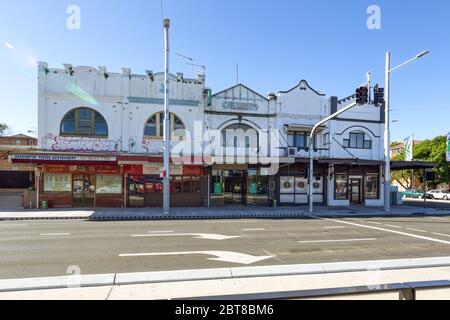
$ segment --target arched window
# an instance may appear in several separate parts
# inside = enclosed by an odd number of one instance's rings
[[[94,110],[89,108],[78,108],[69,112],[63,119],[61,123],[61,136],[81,136],[104,137],[108,137],[108,126],[106,121],[103,116]]]
[[[354,131],[349,133],[349,137],[348,139],[344,139],[344,146],[345,148],[354,149],[368,149],[366,150],[372,149],[372,141],[364,132],[360,131]]]
[[[146,124],[144,132],[144,137],[147,139],[152,139],[159,140],[163,139],[164,133],[164,112],[160,112],[155,114],[150,118]],[[176,114],[171,113],[170,118],[172,138],[176,137],[179,138],[185,136],[185,132],[186,128],[184,124],[180,118]]]
[[[259,144],[259,139],[258,132],[253,128],[245,124],[240,123],[238,124],[234,124],[229,126],[222,130],[223,147],[240,148],[258,148]]]

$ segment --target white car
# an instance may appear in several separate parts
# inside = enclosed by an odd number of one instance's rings
[[[441,190],[432,190],[427,193],[427,194],[431,199],[442,200],[450,200],[450,193],[446,192],[444,192]]]

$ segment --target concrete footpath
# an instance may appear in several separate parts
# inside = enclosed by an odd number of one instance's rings
[[[103,208],[81,210],[77,209],[51,210],[0,210],[0,220],[25,220],[60,219],[80,219],[98,221],[135,220],[159,220],[214,219],[246,219],[250,218],[261,219],[291,219],[314,217],[347,217],[390,216],[431,215],[450,215],[450,209],[422,208],[415,206],[393,206],[391,214],[386,214],[381,207],[321,207],[317,206],[314,215],[310,215],[307,207],[281,207],[277,208],[259,207],[191,208],[173,208],[170,215],[164,215],[161,208],[131,209],[101,209]]]
[[[105,275],[38,279],[0,280],[0,300],[23,300],[27,299],[38,300],[160,300],[208,297],[239,294],[248,294],[305,290],[330,289],[349,287],[376,287],[387,284],[429,281],[440,281],[450,279],[450,257],[439,258],[381,261],[374,261],[288,266],[201,270],[153,273]],[[418,294],[417,299],[450,299],[450,290],[443,289],[436,291],[425,291]],[[399,296],[395,293],[384,293],[371,296],[353,296],[352,299],[387,299],[398,300]],[[34,281],[36,289],[40,281],[41,289],[26,290],[26,282],[29,286]],[[16,288],[6,288],[15,282]],[[58,282],[64,287],[55,287]],[[56,289],[47,289],[53,285]]]

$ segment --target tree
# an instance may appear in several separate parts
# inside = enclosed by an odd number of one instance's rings
[[[443,184],[450,184],[450,167],[446,160],[446,151],[447,137],[443,136],[439,136],[431,140],[427,140],[415,146],[414,153],[414,159],[420,161],[434,162],[437,166],[434,170],[437,176],[436,185]],[[412,183],[411,178],[413,174],[412,170],[402,170],[398,171],[392,172],[392,179],[397,182],[406,189],[414,188],[415,187]],[[416,181],[423,181],[423,174],[422,170],[415,170],[414,177],[417,177]],[[402,154],[397,156],[392,159],[394,161],[404,161],[405,159],[404,151]]]
[[[10,129],[8,125],[4,123],[0,123],[0,136],[1,136],[5,135],[8,130]]]

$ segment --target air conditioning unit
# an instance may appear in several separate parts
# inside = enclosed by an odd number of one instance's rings
[[[288,147],[288,157],[296,157],[298,152],[298,148],[294,147],[290,147],[289,149]]]

